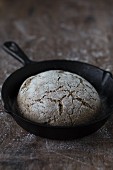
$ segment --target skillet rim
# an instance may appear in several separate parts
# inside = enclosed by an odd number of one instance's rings
[[[113,82],[113,77],[111,72],[106,71],[98,67],[91,64],[79,61],[68,60],[62,59],[60,60],[48,60],[40,61],[38,62],[34,61],[18,69],[12,73],[7,77],[2,86],[1,94],[4,107],[6,112],[10,114],[11,114],[11,115],[15,120],[14,116],[18,117],[24,121],[33,125],[43,127],[51,128],[66,129],[82,128],[89,126],[91,126],[97,123],[101,123],[100,122],[105,120],[106,119],[111,116],[112,112],[110,112],[106,114],[100,119],[92,121],[89,123],[81,125],[71,126],[54,126],[38,123],[28,120],[30,119],[24,118],[20,113],[20,115],[9,110],[9,108],[6,108],[5,101],[4,89],[7,87],[7,83],[16,73],[21,71],[25,69],[29,66],[33,64],[33,65],[35,64],[36,65],[44,63],[55,62],[65,62],[69,63],[68,62],[72,63],[77,62],[75,63],[79,64],[91,67],[94,69],[97,69],[103,72],[106,72],[110,74],[110,78],[111,78]],[[49,69],[45,70],[46,71]]]

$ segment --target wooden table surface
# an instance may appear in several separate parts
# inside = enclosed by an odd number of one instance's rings
[[[4,42],[10,40],[16,41],[24,50],[31,59],[38,61],[53,59],[59,59],[80,60],[100,67],[113,73],[113,1],[107,0],[63,0],[26,0],[22,1],[16,0],[8,1],[10,0],[0,0],[0,46]],[[0,104],[0,170],[75,170],[113,170],[113,115],[99,131],[87,137],[80,139],[69,141],[61,141],[45,139],[40,137],[37,137],[27,132],[17,125],[13,119],[9,114],[5,113],[1,101]],[[0,89],[4,81],[11,73],[22,66],[19,62],[14,59],[7,54],[0,48]]]

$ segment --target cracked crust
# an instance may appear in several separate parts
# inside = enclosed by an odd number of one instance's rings
[[[40,123],[45,123],[49,125],[58,126],[71,126],[83,124],[93,120],[98,112],[100,105],[100,99],[98,94],[92,85],[84,79],[78,75],[60,70],[50,70],[52,71],[47,71],[28,78],[24,82],[21,87],[18,94],[17,99],[18,104],[21,114],[26,118],[31,120],[32,121]]]

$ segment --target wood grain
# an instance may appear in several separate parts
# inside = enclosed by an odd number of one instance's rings
[[[16,41],[21,46],[31,59],[38,61],[52,59],[63,59],[78,60],[90,63],[112,72],[113,74],[113,1],[107,0],[92,1],[88,0],[59,0],[55,1],[49,0],[34,0],[16,1],[0,0],[0,45],[2,45],[4,41],[11,40]],[[4,112],[2,105],[0,101],[0,127],[1,131],[0,136],[0,170],[32,170],[77,170],[113,170],[113,164],[113,115],[108,121],[99,131],[85,138],[71,141],[57,141],[40,138],[28,133],[18,126],[11,116]],[[0,90],[4,81],[12,72],[21,67],[20,63],[9,56],[0,48]]]

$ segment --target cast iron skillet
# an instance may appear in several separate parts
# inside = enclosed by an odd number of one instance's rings
[[[4,50],[21,62],[24,66],[16,71],[7,78],[3,85],[2,90],[2,98],[4,105],[5,111],[9,113],[16,121],[19,125],[29,132],[33,134],[38,135],[44,137],[55,139],[70,139],[84,137],[82,136],[88,135],[96,131],[105,123],[108,118],[112,113],[113,101],[113,78],[111,73],[103,70],[95,66],[80,62],[76,61],[62,60],[55,60],[36,62],[30,60],[18,46],[16,43],[12,42],[5,42],[3,46]],[[70,127],[62,127],[56,126],[54,127],[49,125],[43,124],[35,123],[29,120],[28,120],[20,115],[18,109],[16,102],[17,95],[20,87],[25,79],[31,76],[48,70],[62,70],[67,71],[78,74],[84,78],[92,84],[98,92],[101,99],[101,109],[98,114],[98,117],[94,120],[96,121],[91,122],[88,124],[78,126]]]

